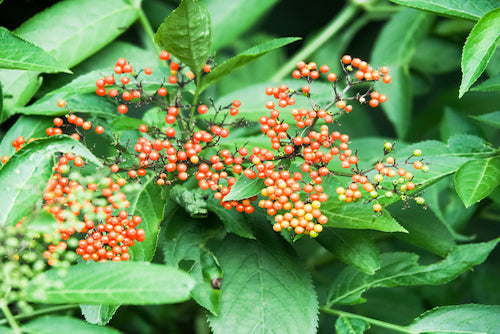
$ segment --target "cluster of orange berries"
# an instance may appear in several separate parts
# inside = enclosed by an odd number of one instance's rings
[[[116,261],[128,261],[130,256],[127,250],[137,242],[145,241],[145,230],[135,228],[143,220],[138,216],[130,217],[126,210],[130,205],[124,193],[119,189],[126,184],[125,179],[120,178],[115,181],[108,177],[98,184],[91,182],[85,187],[78,182],[56,172],[51,178],[43,196],[45,204],[43,209],[51,213],[60,224],[56,232],[61,236],[58,244],[51,244],[43,256],[48,259],[50,265],[55,265],[60,251],[67,248],[67,242],[76,243],[72,236],[76,233],[86,234],[86,237],[77,243],[76,253],[81,256],[83,260],[105,261],[109,260]],[[101,196],[107,201],[108,205],[94,205]],[[58,160],[68,158],[68,153]]]

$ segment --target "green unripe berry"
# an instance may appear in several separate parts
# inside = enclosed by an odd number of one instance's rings
[[[388,190],[385,194],[385,197],[388,198],[392,198],[394,194],[393,192],[389,191]]]
[[[421,197],[416,197],[415,200],[417,204],[421,205],[425,204],[425,199]]]
[[[386,152],[390,152],[392,151],[392,147],[393,147],[392,143],[388,142],[385,142],[384,144],[384,148]]]
[[[422,166],[421,171],[425,173],[429,171],[429,167],[427,165],[423,165],[425,166]]]
[[[318,234],[316,231],[310,231],[309,233],[310,237],[315,238],[319,235]]]
[[[378,192],[375,190],[374,190],[370,192],[370,196],[373,198],[377,198],[378,196]]]
[[[346,198],[346,195],[342,194],[343,195],[339,195],[339,197],[338,197],[341,202],[342,200],[342,202],[346,200],[347,196]]]
[[[405,178],[403,177],[399,177],[397,180],[398,183],[401,184],[405,182]]]
[[[420,149],[416,149],[413,151],[413,155],[419,157],[417,156],[421,156],[422,152]]]
[[[401,200],[406,201],[407,200],[407,196],[406,195],[402,195],[400,196]]]

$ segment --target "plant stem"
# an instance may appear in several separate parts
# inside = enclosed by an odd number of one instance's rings
[[[334,18],[320,34],[291,58],[271,79],[272,82],[276,82],[282,80],[296,65],[300,61],[304,60],[318,49],[352,19],[358,11],[358,7],[353,4],[349,4],[337,15]]]
[[[393,330],[403,333],[414,334],[418,334],[421,332],[410,330],[405,327],[370,318],[363,316],[343,311],[332,309],[325,306],[322,306],[318,309],[322,312],[333,315],[359,319],[363,320],[373,325]]]
[[[13,319],[17,320],[21,320],[45,314],[50,313],[66,310],[67,310],[79,307],[79,305],[77,304],[70,304],[68,305],[61,305],[50,307],[45,308],[34,311],[28,314],[22,314],[14,316],[13,315]],[[9,322],[8,321],[7,319],[3,319],[1,320],[0,321],[0,325],[2,325]]]
[[[15,334],[20,334],[22,333],[20,328],[17,322],[12,314],[9,309],[7,303],[5,299],[1,299],[0,302],[0,308],[4,315],[5,315],[6,321],[10,326]]]
[[[158,55],[161,51],[162,51],[159,46],[155,43],[154,42],[154,36],[155,34],[150,23],[145,14],[142,8],[138,8],[139,16],[139,20],[148,38],[147,38],[155,50]]]

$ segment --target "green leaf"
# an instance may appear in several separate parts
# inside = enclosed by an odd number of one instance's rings
[[[102,326],[106,325],[112,318],[115,313],[119,307],[119,305],[87,305],[81,304],[80,308],[85,319],[88,323],[94,324]]]
[[[500,75],[497,75],[482,82],[476,86],[472,88],[471,87],[471,91],[483,91],[487,92],[492,91],[499,91],[500,89]]]
[[[205,4],[200,1],[190,0],[182,0],[181,4],[169,15],[158,29],[154,38],[156,43],[163,49],[169,52],[182,62],[189,66],[194,73],[198,76],[208,59],[210,50],[211,40],[210,15]]]
[[[495,239],[488,242],[460,245],[453,248],[444,260],[430,265],[418,265],[418,255],[411,253],[387,253],[381,255],[381,268],[373,275],[366,275],[353,268],[347,268],[338,275],[331,287],[328,298],[328,306],[335,304],[357,304],[365,301],[361,294],[367,290],[377,287],[415,286],[420,285],[438,285],[446,283],[454,279],[467,270],[484,261],[500,240]]]
[[[264,183],[264,179],[254,178],[256,179],[250,179],[244,176],[241,176],[232,187],[230,191],[223,199],[223,201],[234,201],[232,200],[238,201],[252,197],[256,195],[260,194],[261,190],[265,187]]]
[[[25,22],[13,32],[21,37],[41,47],[63,65],[69,68],[77,64],[100,49],[126,30],[137,18],[139,11],[125,0],[111,0],[107,1],[93,0],[84,1],[74,0],[67,0],[56,4],[44,11],[39,13]],[[0,80],[4,85],[4,94],[13,96],[7,100],[3,113],[0,116],[0,122],[2,122],[13,114],[13,108],[22,106],[27,103],[38,89],[41,82],[37,79],[38,73],[30,71],[8,70],[0,70]]]
[[[500,128],[500,111],[484,114],[477,116],[469,116],[489,125],[493,126],[497,128]],[[499,88],[500,90],[500,85]]]
[[[370,328],[370,324],[363,320],[362,319],[350,318],[342,316],[339,316],[335,323],[335,329],[337,334],[362,334],[366,330]]]
[[[253,28],[255,23],[265,15],[279,1],[275,0],[255,0],[250,2],[243,0],[233,0],[229,2],[225,0],[213,0],[207,3],[208,9],[212,16],[213,32],[213,49],[218,50],[222,47],[230,45],[234,42],[239,35],[248,30]]]
[[[53,127],[53,118],[43,117],[33,117],[21,116],[9,129],[2,139],[0,143],[0,155],[7,155],[9,156],[15,153],[15,149],[11,144],[17,137],[22,136],[26,138],[26,141],[29,138],[36,138],[46,136],[45,130],[49,127]]]
[[[237,212],[235,209],[228,210],[223,207],[216,199],[211,196],[207,201],[207,206],[208,210],[216,214],[220,219],[224,225],[227,232],[232,233],[244,238],[254,239],[255,238],[252,232],[251,227],[248,221],[246,214]]]
[[[122,332],[110,327],[103,327],[91,324],[79,319],[63,316],[46,315],[37,318],[22,326],[23,330],[29,333],[44,334],[62,333],[83,334],[90,334],[94,333],[99,334],[117,334]]]
[[[46,138],[42,138],[26,144],[22,149],[15,153],[5,165],[0,170],[0,182],[4,190],[0,194],[0,226],[10,225],[14,225],[21,219],[30,213],[37,202],[41,200],[48,181],[53,173],[52,169],[55,163],[53,157],[56,152],[66,153],[71,152],[99,166],[102,166],[101,162],[85,147],[75,140],[68,136],[62,135]]]
[[[195,286],[191,293],[196,302],[207,309],[213,314],[218,314],[219,310],[219,306],[220,290],[212,288],[212,280],[220,279],[222,276],[222,272],[217,261],[214,256],[205,246],[205,236],[210,232],[207,228],[207,222],[196,220],[186,215],[186,213],[181,210],[174,212],[169,220],[165,233],[166,237],[163,249],[165,264],[172,266],[178,266],[181,261],[190,261],[189,273],[195,282]]]
[[[455,175],[455,186],[458,194],[466,207],[470,206],[484,198],[500,184],[500,156],[494,156],[488,158],[472,160],[463,165],[457,172]]]
[[[374,274],[380,267],[380,257],[379,250],[369,233],[365,231],[327,228],[322,231],[316,239],[322,246],[335,255],[343,262],[354,267],[363,272],[369,274]]]
[[[410,64],[413,69],[419,70],[423,68],[428,68],[432,69],[432,73],[438,74],[439,73],[446,73],[458,69],[460,66],[461,48],[455,43],[453,43],[446,39],[442,38],[428,37],[421,42],[418,46]],[[440,55],[440,57],[436,57],[436,53]],[[446,61],[442,61],[442,59],[446,59]]]
[[[31,43],[11,32],[7,29],[3,27],[0,27],[0,68],[13,69],[17,69],[35,71],[50,73],[62,72],[73,73],[63,66],[52,56],[36,45]]]
[[[393,124],[399,137],[404,139],[410,126],[411,104],[407,101],[411,101],[412,95],[410,77],[408,69],[408,65],[412,58],[420,41],[424,38],[433,20],[431,16],[424,12],[412,9],[404,9],[392,17],[382,30],[377,39],[372,54],[371,61],[373,66],[380,66],[385,65],[390,68],[390,74],[393,79],[391,85],[378,84],[376,88],[384,92],[389,98],[388,102],[383,104],[383,109],[389,119]]]
[[[452,334],[456,333],[477,334],[492,334],[500,332],[500,324],[498,320],[500,312],[500,305],[463,304],[459,305],[437,307],[424,313],[414,320],[408,329],[427,333],[447,333]]]
[[[188,274],[174,268],[162,265],[139,262],[101,263],[92,263],[82,263],[69,267],[66,272],[56,269],[52,269],[38,276],[36,280],[30,282],[28,289],[28,300],[35,302],[60,304],[65,303],[141,305],[175,303],[188,300],[190,291],[194,288],[194,282]],[[37,287],[38,280],[55,283],[43,289]]]
[[[480,135],[480,131],[478,127],[472,122],[470,122],[470,119],[463,115],[463,113],[446,106],[445,108],[443,117],[440,126],[441,137],[443,141],[447,141],[451,136],[459,134],[469,134]]]
[[[288,37],[286,38],[281,38],[272,40],[255,46],[229,59],[216,67],[208,74],[202,77],[200,91],[201,92],[226,75],[238,68],[260,57],[273,50],[294,42],[301,39],[296,37]]]
[[[175,185],[170,192],[170,197],[174,200],[189,213],[191,217],[195,218],[200,217],[204,217],[208,214],[207,207],[207,202],[203,198],[203,196],[199,190],[189,190],[184,187],[180,185]]]
[[[221,288],[220,311],[218,316],[209,316],[210,325],[214,333],[312,333],[316,331],[317,321],[317,308],[318,304],[309,273],[303,266],[303,261],[299,260],[291,246],[278,234],[270,229],[264,216],[255,213],[248,217],[252,222],[257,240],[244,239],[228,234],[221,244],[220,248],[216,253],[224,274]]]
[[[137,227],[145,230],[146,239],[144,241],[135,243],[130,249],[131,259],[135,261],[151,261],[156,250],[160,223],[164,220],[164,209],[166,205],[169,189],[170,188],[157,185],[153,178],[148,180],[144,180],[139,189],[127,195],[127,199],[130,203],[129,211],[134,215],[138,215],[142,218],[142,222]]]
[[[462,56],[462,80],[459,93],[459,97],[463,96],[486,68],[488,63],[500,41],[500,7],[489,12],[482,17],[474,27],[468,37],[465,43]]]
[[[368,204],[357,202],[345,203],[341,202],[336,198],[332,198],[321,206],[322,213],[328,217],[328,221],[325,225],[325,227],[334,227],[350,229],[369,229],[387,232],[407,232],[407,230],[399,224],[387,211],[382,214],[374,213],[372,206]]]
[[[443,0],[390,0],[393,2],[402,5],[422,10],[449,17],[454,17],[467,19],[476,21],[489,11],[496,8],[499,5],[493,0],[479,0],[465,1]]]

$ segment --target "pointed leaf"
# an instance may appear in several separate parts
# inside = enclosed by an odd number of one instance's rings
[[[460,88],[459,97],[461,97],[468,91],[471,86],[484,71],[489,61],[500,42],[500,7],[489,12],[482,17],[474,27],[468,37],[465,43],[462,56],[462,82]]]
[[[119,304],[132,305],[162,304],[183,302],[189,299],[189,294],[194,286],[194,282],[188,274],[179,270],[162,265],[139,262],[108,262],[106,263],[82,263],[69,267],[66,272],[56,269],[52,269],[38,276],[36,280],[32,281],[28,287],[28,300],[35,302],[50,303]],[[55,283],[53,285],[42,290],[37,287],[37,279]]]
[[[489,113],[477,116],[471,116],[471,117],[489,125],[493,126],[497,128],[500,128],[500,111],[496,111],[496,112]],[[500,87],[499,85],[499,89],[500,91]]]
[[[370,235],[365,231],[327,228],[322,231],[316,240],[325,248],[337,256],[343,262],[354,267],[363,272],[369,274],[374,274],[380,267],[380,257],[379,250]]]
[[[47,136],[45,130],[49,127],[54,127],[53,118],[45,117],[33,117],[21,116],[9,129],[2,139],[0,143],[0,155],[6,155],[10,156],[15,153],[15,149],[11,144],[17,137],[22,136],[26,138],[35,138]]]
[[[272,40],[253,47],[229,59],[216,67],[208,74],[202,77],[202,82],[200,92],[204,90],[220,79],[238,68],[260,57],[273,50],[284,46],[301,39],[296,37],[289,37],[285,38],[281,38]]]
[[[489,158],[472,160],[463,165],[457,172],[455,175],[455,186],[457,191],[465,206],[468,207],[481,200],[484,198],[500,184],[500,156],[494,156]]]
[[[442,333],[485,334],[494,334],[500,332],[500,321],[499,323],[500,305],[495,305],[464,304],[458,305],[438,307],[424,313],[414,320],[408,329],[417,331],[420,333],[433,333],[437,334]]]
[[[393,2],[402,5],[422,10],[449,17],[454,17],[467,19],[476,21],[489,11],[497,7],[495,0],[468,0],[464,1],[446,0],[390,0]]]
[[[110,327],[103,327],[87,323],[83,320],[70,317],[60,316],[47,315],[36,318],[23,326],[23,330],[29,333],[44,334],[62,333],[83,334],[88,334],[92,333],[99,334],[118,334],[122,332]]]
[[[68,69],[61,65],[55,58],[33,43],[29,42],[13,33],[4,27],[0,27],[0,68],[13,69],[17,69],[35,71],[50,73],[62,72],[71,73]]]
[[[344,317],[340,315],[335,323],[335,329],[337,334],[363,334],[365,330],[370,329],[370,324],[365,321],[361,319]]]
[[[225,227],[227,232],[232,233],[244,238],[254,239],[251,227],[247,220],[246,214],[238,212],[234,209],[228,210],[221,206],[218,200],[212,197],[207,200],[207,206],[208,210],[216,214],[223,223]]]
[[[365,302],[362,293],[371,288],[378,287],[412,286],[419,285],[438,285],[446,283],[454,279],[463,272],[484,261],[500,240],[496,239],[487,242],[455,246],[444,260],[430,265],[421,265],[417,263],[418,255],[411,253],[386,253],[381,256],[381,268],[372,276],[361,273],[353,268],[347,268],[340,273],[333,283],[328,296],[328,306],[335,304],[355,304]]]
[[[237,181],[232,187],[230,191],[223,199],[223,201],[234,201],[232,200],[238,201],[249,198],[256,195],[260,194],[261,190],[265,187],[264,179],[258,179],[260,178],[250,179],[246,177],[241,176]]]
[[[190,0],[182,0],[181,4],[169,15],[158,29],[155,35],[155,41],[160,47],[169,52],[182,62],[189,66],[195,74],[200,73],[209,56],[211,41],[210,15],[204,3],[200,1]]]
[[[261,223],[267,219],[255,213],[249,217],[255,229],[256,240],[243,239],[232,235],[227,235],[216,254],[222,267],[224,275],[222,280],[220,306],[220,313],[217,317],[209,316],[210,325],[214,333],[309,333],[315,332],[317,324],[317,299],[309,274],[290,246],[266,224]]]
[[[21,219],[31,212],[36,203],[41,199],[47,184],[53,172],[53,167],[55,163],[54,157],[54,153],[58,152],[65,153],[71,152],[99,166],[102,166],[101,162],[85,147],[77,141],[70,137],[65,135],[60,135],[47,138],[42,138],[26,144],[23,148],[14,154],[11,158],[0,170],[0,183],[4,189],[0,193],[0,226],[10,225],[14,225]]]
[[[80,308],[87,322],[92,324],[96,324],[102,326],[106,325],[112,318],[115,313],[119,307],[119,305],[108,305],[104,304],[98,305],[90,305],[80,305]]]

